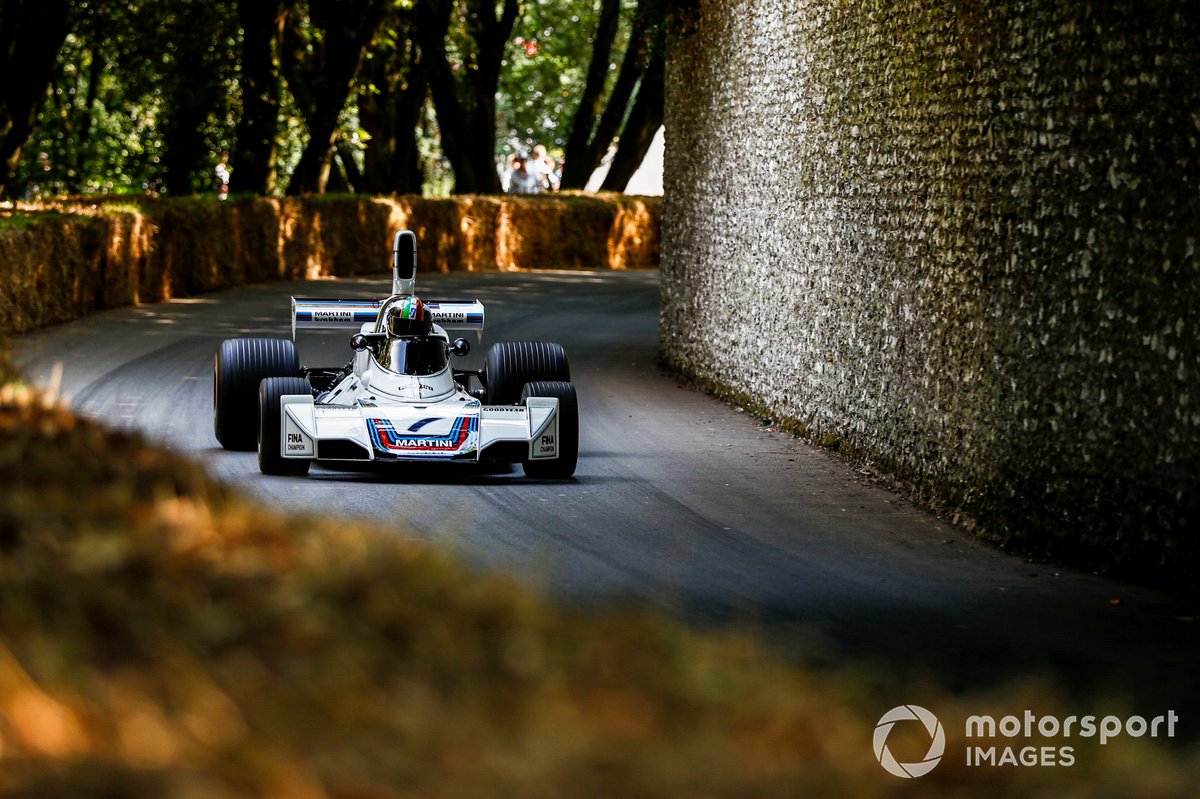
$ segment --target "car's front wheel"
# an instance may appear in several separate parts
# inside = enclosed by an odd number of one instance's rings
[[[557,441],[558,457],[553,459],[524,461],[523,469],[528,477],[551,479],[567,479],[576,472],[579,448],[579,421],[577,396],[573,384],[563,381],[535,381],[525,385],[522,390],[520,400],[523,405],[529,397],[551,397],[559,399]]]
[[[506,341],[497,343],[490,348],[485,357],[485,371],[487,390],[487,405],[510,405],[519,403],[523,386],[533,381],[570,381],[569,363],[564,348],[554,343],[531,341]]]
[[[259,390],[259,415],[258,458],[261,473],[272,475],[302,475],[308,473],[311,463],[309,459],[284,458],[282,454],[282,436],[283,414],[280,399],[285,396],[311,394],[311,386],[307,378],[289,377],[273,377],[262,380]]]
[[[271,338],[239,338],[223,341],[215,357],[214,368],[214,433],[217,440],[227,450],[252,450],[257,440],[258,424],[256,405],[260,381],[268,377],[299,375],[299,362],[293,342],[287,339]]]

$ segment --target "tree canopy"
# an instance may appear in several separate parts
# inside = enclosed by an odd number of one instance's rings
[[[615,152],[607,188],[622,189],[662,118],[662,0],[188,0],[0,0],[0,198],[99,193],[191,194],[215,191],[226,181],[234,193],[269,195],[350,191],[377,193],[498,192],[509,156],[542,144],[564,168],[564,187],[580,188],[602,159]]]

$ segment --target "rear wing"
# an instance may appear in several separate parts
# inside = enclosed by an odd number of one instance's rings
[[[324,329],[336,329],[359,330],[364,323],[374,323],[384,300],[364,300],[292,297],[293,339],[296,330],[317,328]]]
[[[363,324],[375,322],[386,299],[344,299],[292,297],[292,334],[294,340],[297,330],[360,330]],[[481,337],[484,327],[485,313],[483,304],[479,301],[429,300],[425,304],[431,313],[433,321],[448,331],[474,331]]]
[[[381,309],[388,299],[344,299],[292,297],[292,337],[295,341],[297,331],[314,329],[359,331],[363,324],[375,322]],[[447,331],[474,331],[481,340],[484,326],[484,307],[479,301],[431,300],[424,303],[431,313],[433,322]],[[393,296],[410,296],[415,293],[416,257],[416,237],[412,231],[402,230],[395,234],[392,252]]]

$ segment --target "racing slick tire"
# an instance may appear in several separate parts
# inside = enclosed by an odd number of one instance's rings
[[[307,378],[291,377],[272,377],[262,380],[259,391],[258,459],[261,473],[269,475],[303,475],[308,473],[312,460],[284,458],[281,453],[282,419],[281,397],[288,395],[311,395],[311,385]]]
[[[223,448],[231,450],[253,450],[258,437],[258,415],[256,408],[260,381],[268,377],[299,375],[299,362],[293,342],[287,339],[269,338],[238,338],[223,341],[215,357],[214,370],[214,435]]]
[[[569,363],[564,349],[559,344],[531,341],[509,341],[496,343],[488,351],[485,358],[485,372],[487,389],[486,402],[490,405],[511,405],[520,402],[522,388],[528,383],[539,381],[555,381],[568,382],[570,378]]]
[[[547,460],[528,460],[522,463],[525,474],[530,477],[552,479],[568,479],[576,472],[579,447],[579,424],[577,395],[572,383],[561,381],[536,381],[524,385],[520,398],[522,405],[528,397],[553,397],[559,399],[558,422],[558,458]]]

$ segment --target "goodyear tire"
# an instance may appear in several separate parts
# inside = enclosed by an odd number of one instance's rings
[[[304,394],[311,395],[311,385],[307,378],[291,377],[270,377],[261,381],[259,391],[258,458],[261,473],[272,475],[303,475],[309,471],[311,461],[307,459],[288,459],[281,456],[282,420],[281,396]]]
[[[486,401],[491,405],[511,405],[520,402],[522,388],[528,383],[543,381],[569,382],[570,378],[569,363],[565,352],[559,344],[529,341],[498,342],[490,348],[485,357],[485,371],[487,387]]]
[[[224,340],[215,357],[214,370],[214,435],[225,450],[250,450],[254,448],[258,437],[258,422],[257,401],[260,381],[268,377],[295,376],[299,374],[299,364],[294,345],[290,340],[273,338],[241,338]]]
[[[557,443],[559,454],[557,459],[541,461],[528,460],[523,463],[523,470],[528,477],[555,479],[567,479],[576,472],[579,447],[579,424],[577,396],[573,384],[562,381],[535,381],[524,386],[519,400],[523,405],[528,397],[553,397],[559,399],[559,410]]]

